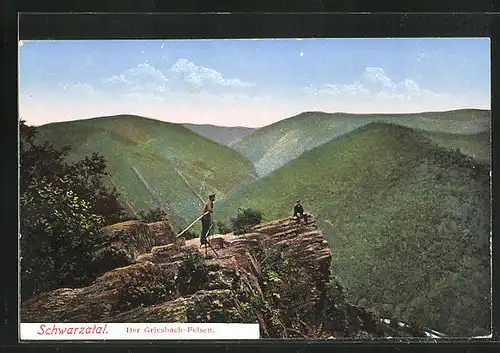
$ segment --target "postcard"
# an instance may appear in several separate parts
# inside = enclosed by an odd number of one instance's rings
[[[19,42],[20,230],[19,238],[20,340],[254,340],[277,339],[335,340],[491,338],[490,152],[491,148],[490,42],[483,38],[377,38],[337,39],[139,40],[43,40]]]

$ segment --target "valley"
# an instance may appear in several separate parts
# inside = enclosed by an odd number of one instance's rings
[[[410,320],[452,335],[472,334],[473,329],[487,331],[489,324],[489,162],[490,155],[489,112],[474,110],[394,116],[335,114],[308,112],[256,130],[251,129],[192,125],[188,127],[135,116],[116,116],[44,125],[39,128],[39,139],[49,141],[58,147],[71,145],[70,158],[77,159],[95,152],[105,155],[112,184],[116,186],[122,199],[135,211],[160,207],[165,209],[175,229],[180,230],[198,216],[202,200],[211,192],[217,192],[215,220],[229,226],[239,209],[250,208],[261,211],[265,221],[290,217],[295,200],[300,199],[307,211],[314,214],[332,250],[332,270],[347,288],[350,302],[371,303],[369,308],[382,314]],[[196,224],[192,232],[200,232]]]

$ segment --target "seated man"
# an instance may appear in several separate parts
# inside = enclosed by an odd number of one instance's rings
[[[298,200],[297,201],[297,202],[295,206],[294,205],[294,210],[293,217],[295,217],[298,221],[300,223],[301,218],[304,218],[305,222],[305,224],[308,224],[307,216],[304,212],[303,208],[300,202],[302,201]]]

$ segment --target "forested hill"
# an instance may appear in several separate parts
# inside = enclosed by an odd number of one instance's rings
[[[119,115],[43,125],[38,128],[38,141],[47,140],[57,148],[69,145],[71,149],[68,159],[76,160],[96,152],[104,156],[113,183],[117,188],[123,201],[127,202],[136,211],[148,211],[156,207],[161,207],[167,210],[176,227],[183,227],[198,215],[202,200],[211,192],[217,192],[220,197],[233,189],[254,180],[256,176],[252,163],[242,155],[229,148],[205,138],[181,125],[132,115]]]
[[[273,219],[290,215],[296,199],[301,199],[305,208],[316,215],[333,250],[332,268],[343,280],[353,301],[365,300],[377,309],[430,327],[449,335],[471,335],[474,329],[488,331],[490,320],[490,267],[489,263],[490,207],[490,189],[489,166],[459,152],[439,147],[421,133],[407,127],[383,123],[371,123],[311,150],[263,178],[234,192],[218,206],[219,219],[230,220],[238,207],[249,207],[263,211],[265,219]]]
[[[429,133],[428,137],[435,142],[444,147],[459,148],[463,153],[484,161],[489,161],[491,112],[486,110],[468,109],[450,111],[407,114],[361,114],[310,112],[305,112],[258,129],[229,146],[247,157],[254,163],[259,176],[265,176],[290,161],[298,157],[303,153],[367,124],[375,122],[393,123]]]

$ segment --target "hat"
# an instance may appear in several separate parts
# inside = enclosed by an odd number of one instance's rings
[[[302,201],[298,200],[297,199],[297,203],[300,203]]]
[[[210,197],[215,197],[215,195],[217,194],[213,193],[208,196]]]

